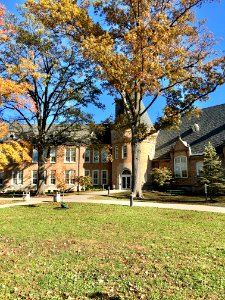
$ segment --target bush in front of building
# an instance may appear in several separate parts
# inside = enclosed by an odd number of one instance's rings
[[[152,178],[154,187],[160,190],[163,190],[167,188],[171,183],[172,178],[173,178],[171,169],[170,169],[166,167],[162,167],[158,168],[154,168],[152,171]]]

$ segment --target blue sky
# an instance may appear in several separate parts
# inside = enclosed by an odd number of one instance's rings
[[[218,50],[225,51],[225,1],[215,1],[213,2],[204,4],[201,9],[197,10],[197,15],[198,19],[207,19],[207,25],[208,29],[214,33],[215,38],[219,40],[216,48]],[[114,108],[113,99],[104,94],[102,98],[107,107],[105,111],[93,111],[93,107],[91,110],[95,115],[95,121],[99,122],[103,120],[111,115],[114,116]],[[201,108],[225,103],[225,85],[218,88],[215,92],[211,94],[210,99],[204,103],[200,103],[197,105]],[[0,0],[0,3],[4,4],[7,10],[16,13],[16,4],[22,4],[26,1],[22,0],[18,0],[14,1],[8,0]],[[150,118],[154,121],[161,113],[162,108],[158,101],[153,108],[149,112]]]

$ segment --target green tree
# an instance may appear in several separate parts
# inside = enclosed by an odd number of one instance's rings
[[[224,171],[222,167],[222,163],[218,155],[217,154],[215,149],[210,142],[206,146],[204,152],[203,170],[202,171],[201,176],[199,180],[202,185],[207,185],[207,191],[210,198],[212,200],[214,196],[225,192],[225,175]]]
[[[164,167],[162,168],[155,168],[152,170],[153,182],[156,186],[161,187],[159,188],[166,186],[164,185],[169,185],[172,178],[172,171],[168,168]]]
[[[157,101],[165,103],[164,116],[159,119],[155,127],[159,129],[166,125],[179,124],[180,117],[184,114],[193,110],[194,103],[198,100],[206,100],[209,93],[213,92],[218,86],[224,83],[224,75],[222,69],[224,65],[224,57],[220,57],[213,51],[214,39],[204,26],[204,22],[198,22],[195,17],[194,9],[202,5],[205,1],[195,0],[170,1],[158,0],[153,1],[145,0],[86,0],[82,1],[64,0],[27,0],[27,5],[37,17],[47,26],[53,27],[69,36],[73,42],[80,41],[84,56],[94,61],[99,67],[99,77],[114,97],[121,99],[125,112],[126,126],[130,129],[132,150],[132,191],[135,196],[142,196],[140,177],[140,144],[146,136],[152,134],[152,130],[143,123],[142,118],[145,112],[150,110]],[[141,102],[145,100],[145,110]]]
[[[76,135],[69,136],[71,132],[79,132],[80,128],[76,125],[87,123],[92,120],[91,114],[85,112],[85,107],[90,103],[101,108],[98,98],[100,91],[95,85],[95,70],[88,61],[81,56],[79,45],[75,43],[71,46],[65,37],[59,34],[55,34],[52,30],[46,28],[31,14],[23,7],[20,11],[20,19],[13,16],[7,18],[5,26],[13,27],[13,35],[3,43],[0,58],[0,67],[3,72],[5,78],[13,79],[17,83],[25,82],[29,84],[26,91],[29,101],[15,102],[13,97],[3,102],[0,112],[2,113],[4,122],[8,123],[15,124],[14,129],[17,135],[34,144],[38,152],[38,175],[37,194],[44,194],[46,150],[48,154],[51,146],[66,143],[64,142],[73,139],[73,144],[76,140]]]

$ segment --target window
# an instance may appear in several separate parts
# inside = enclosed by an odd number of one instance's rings
[[[38,161],[38,150],[37,149],[33,149],[32,157],[32,161],[33,163],[37,163]]]
[[[3,185],[4,181],[4,173],[2,172],[0,172],[0,185]]]
[[[106,150],[102,150],[101,155],[101,159],[102,163],[106,163],[107,162],[108,152]]]
[[[68,184],[75,184],[75,170],[66,170],[65,173],[65,183]]]
[[[102,169],[101,174],[102,185],[107,185],[108,183],[108,171],[107,170],[103,170]]]
[[[93,185],[99,185],[99,171],[97,170],[93,170],[92,176],[93,175],[92,177],[93,181]]]
[[[84,155],[84,162],[89,163],[90,161],[90,150],[88,149],[86,149]]]
[[[56,183],[56,171],[55,170],[51,170],[50,173],[50,185],[55,185]]]
[[[91,177],[90,176],[90,170],[85,170],[84,175],[85,176]]]
[[[38,182],[38,170],[33,170],[32,172],[32,176],[31,180],[32,184],[36,185]],[[43,180],[44,178],[44,183],[47,184],[47,170],[45,170],[44,172],[44,176]]]
[[[37,170],[33,170],[32,173],[32,184],[36,185],[38,181],[38,171]]]
[[[203,161],[200,161],[196,163],[196,172],[197,176],[201,176],[203,171]]]
[[[127,145],[124,145],[122,148],[122,157],[123,159],[127,158],[128,155],[127,150]]]
[[[56,161],[56,148],[54,147],[53,146],[50,150],[50,163],[55,163]]]
[[[180,157],[176,157],[174,161],[174,173],[175,177],[180,178],[188,177],[187,176],[187,157],[183,156],[178,156]]]
[[[93,161],[94,163],[98,163],[99,161],[99,151],[98,150],[94,150],[93,153]]]
[[[12,180],[14,185],[24,184],[23,183],[23,171],[13,171],[12,174]]]
[[[119,151],[118,146],[115,146],[115,159],[118,159],[119,155]]]
[[[69,163],[74,162],[76,161],[76,148],[66,148],[65,151],[65,162],[71,162]]]

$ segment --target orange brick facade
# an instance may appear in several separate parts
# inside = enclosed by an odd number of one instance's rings
[[[45,186],[46,190],[57,190],[57,181],[59,177],[64,178],[67,183],[67,187],[73,189],[77,189],[77,184],[73,180],[75,176],[85,176],[89,171],[89,176],[93,178],[93,173],[98,174],[93,183],[94,186],[107,186],[111,184],[111,163],[106,160],[102,153],[105,152],[104,148],[97,150],[81,146],[60,146],[55,148],[55,158],[53,163],[51,157],[46,159],[45,167],[46,171],[46,182]],[[38,167],[38,163],[34,161],[29,163],[25,162],[24,164],[20,165],[13,164],[7,167],[4,171],[4,175],[1,184],[1,188],[7,190],[35,190],[36,188],[34,174]],[[66,149],[73,149],[73,155],[75,152],[75,157],[70,157],[66,160]],[[90,157],[89,162],[85,162],[85,150],[90,149]],[[22,179],[17,176],[19,178],[13,178],[13,174],[18,171],[22,171]],[[98,159],[94,160],[93,152],[98,155]]]
[[[112,189],[127,189],[131,188],[132,159],[131,150],[131,144],[127,141],[130,136],[128,130],[123,136],[120,132],[111,131],[111,138],[112,144],[108,145],[100,145],[98,148],[90,146],[62,146],[54,147],[54,157],[50,157],[46,158],[45,166],[46,172],[46,178],[45,187],[46,191],[51,190],[57,190],[57,182],[59,177],[68,181],[67,188],[76,190],[78,186],[69,175],[80,176],[88,176],[92,178],[92,186],[97,187],[108,188],[108,186]],[[2,190],[35,190],[36,186],[38,163],[33,160],[31,163],[25,162],[21,165],[12,164],[5,169],[2,177],[2,181],[0,186]],[[152,137],[142,142],[141,147],[141,158],[140,179],[143,186],[150,183],[152,160],[154,156],[155,136]],[[73,161],[67,161],[66,155],[73,153],[73,157],[68,157]],[[19,174],[18,171],[22,171],[22,175]],[[71,152],[67,149],[73,149]],[[109,161],[108,157],[112,158]]]

